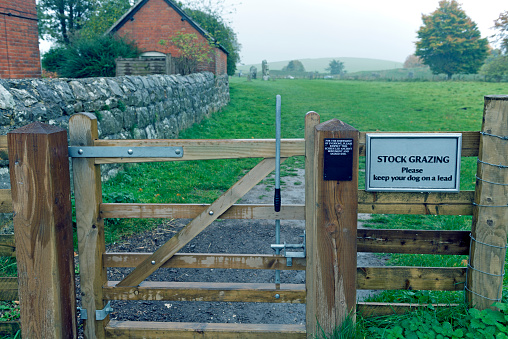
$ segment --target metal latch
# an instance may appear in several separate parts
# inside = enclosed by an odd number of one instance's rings
[[[113,312],[113,309],[110,304],[111,303],[109,300],[105,307],[101,310],[97,310],[95,311],[96,315],[96,320],[101,321],[99,320],[104,320],[109,314]],[[88,314],[86,309],[79,307],[78,306],[78,310],[80,310],[80,316],[82,320],[87,320],[88,318]]]
[[[179,146],[171,147],[154,147],[150,146],[142,147],[132,147],[110,146],[68,146],[68,153],[69,157],[78,158],[144,158],[148,157],[159,158],[179,158],[183,157],[183,147]]]
[[[306,256],[306,239],[305,230],[303,234],[301,237],[303,237],[303,243],[299,244],[287,244],[285,241],[284,244],[271,244],[271,248],[275,249],[284,250],[283,254],[287,259],[287,266],[290,267],[292,266],[292,258],[305,258]],[[288,247],[290,249],[301,249],[304,251],[300,252],[289,252],[287,251]]]

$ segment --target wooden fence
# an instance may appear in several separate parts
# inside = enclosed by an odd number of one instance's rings
[[[306,205],[283,205],[277,214],[267,205],[234,205],[235,201],[274,169],[275,140],[98,140],[96,119],[91,115],[83,114],[72,116],[70,124],[71,145],[100,147],[181,146],[184,150],[182,158],[73,158],[73,162],[83,307],[92,315],[110,300],[149,300],[155,296],[157,300],[278,302],[307,304],[307,322],[305,326],[291,325],[199,324],[139,322],[88,319],[84,321],[85,336],[89,338],[116,337],[191,337],[198,332],[205,337],[242,335],[246,337],[297,338],[312,337],[317,321],[328,330],[342,321],[348,312],[355,309],[365,316],[404,312],[422,305],[356,302],[356,289],[398,289],[466,291],[470,304],[484,309],[500,297],[507,231],[506,220],[508,199],[501,190],[508,179],[503,166],[508,165],[508,154],[505,144],[508,133],[508,97],[486,97],[482,132],[462,132],[462,156],[479,158],[476,190],[453,193],[399,193],[365,192],[357,189],[357,156],[365,156],[365,135],[336,120],[320,123],[318,114],[307,113],[305,139],[284,139],[281,146],[281,157],[306,156]],[[138,162],[243,158],[250,157],[265,159],[215,202],[209,205],[185,204],[105,204],[102,200],[99,164]],[[307,258],[295,258],[292,267],[286,267],[286,258],[282,256],[251,254],[180,254],[176,252],[218,217],[240,219],[306,220],[307,242]],[[194,218],[183,230],[153,253],[105,253],[103,218]],[[307,285],[296,285],[208,283],[144,282],[144,278],[159,267],[307,270]],[[472,231],[444,231],[356,229],[356,213],[454,215],[473,215]],[[356,252],[443,254],[470,254],[470,270],[463,267],[356,267]],[[322,179],[322,155],[320,143],[324,137],[347,137],[355,140],[355,172],[351,184],[325,183]],[[108,267],[134,267],[133,272],[120,282],[107,280],[106,271]],[[23,318],[23,332],[31,319]],[[316,202],[324,208],[315,209]],[[273,300],[276,292],[281,298]],[[1,206],[10,204],[7,199]]]

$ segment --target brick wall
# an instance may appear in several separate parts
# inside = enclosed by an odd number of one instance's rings
[[[37,18],[35,0],[0,0],[0,78],[24,78],[41,77],[41,69],[38,39]]]
[[[119,28],[116,34],[123,36],[135,41],[140,49],[146,52],[157,51],[157,52],[168,53],[176,57],[180,56],[179,51],[173,46],[169,40],[177,31],[181,30],[186,33],[193,33],[197,35],[200,41],[206,42],[206,39],[186,20],[182,20],[182,16],[178,13],[163,0],[149,0],[127,21]],[[198,71],[209,71],[218,75],[226,74],[226,71],[222,72],[218,72],[215,68],[216,63],[215,52],[213,51],[211,56],[213,60],[208,65],[204,64],[199,65]],[[166,40],[166,45],[162,45],[158,42],[162,40]],[[221,49],[220,53],[224,55],[221,59],[228,57]]]

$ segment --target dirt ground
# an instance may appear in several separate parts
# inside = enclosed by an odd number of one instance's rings
[[[123,320],[182,322],[296,324],[305,324],[305,304],[204,302],[144,301],[135,302],[112,301],[113,311],[110,319]],[[181,253],[218,253],[273,254],[270,244],[275,243],[275,222],[271,220],[217,220],[182,249]],[[159,269],[147,279],[156,281],[247,282],[274,282],[274,271],[264,270],[189,269]],[[129,238],[108,247],[107,252],[152,252],[169,239],[190,220],[175,220],[161,224],[156,230]],[[282,195],[282,204],[304,204],[304,170],[299,170],[298,176],[282,177],[284,183],[281,187]],[[281,221],[281,240],[290,243],[300,243],[304,228],[304,221]],[[273,189],[262,183],[254,188],[237,203],[273,203]],[[369,253],[358,253],[358,266],[383,266],[386,259]],[[305,271],[281,271],[281,283],[305,284]],[[108,271],[108,280],[121,280],[131,269],[114,269]],[[358,291],[357,298],[362,300],[373,291]],[[360,215],[360,219],[368,218],[368,215]]]

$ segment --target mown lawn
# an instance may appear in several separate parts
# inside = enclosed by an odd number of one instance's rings
[[[508,86],[504,84],[473,82],[376,82],[309,80],[248,81],[244,78],[231,78],[231,102],[228,107],[180,134],[181,139],[273,138],[275,125],[275,95],[282,95],[282,138],[304,138],[304,117],[307,111],[314,111],[320,114],[322,123],[335,117],[363,131],[480,131],[485,95],[508,93]],[[235,182],[240,176],[257,163],[256,159],[230,160],[144,164],[127,166],[118,176],[103,185],[105,202],[187,203],[210,203]],[[471,229],[471,216],[438,216],[376,215],[369,221],[370,227],[387,228],[443,229]],[[409,291],[386,291],[371,300],[388,302],[461,303],[463,299],[463,292]],[[405,266],[463,266],[465,256],[392,255],[389,264]],[[151,227],[159,221],[108,220],[106,232],[107,241],[112,242],[123,236]],[[406,317],[400,318],[360,319],[357,336],[389,337],[383,326],[410,318]],[[461,169],[461,190],[473,190],[476,158],[463,158]],[[437,312],[428,310],[441,324],[450,323],[455,329],[465,325],[467,313],[465,309],[460,312]],[[304,168],[303,158],[288,160],[283,166],[288,174],[293,167]],[[449,325],[429,325],[432,321],[420,320],[433,328]],[[419,319],[427,319],[421,313]],[[455,337],[462,338],[457,331]],[[360,166],[365,166],[362,159]]]

